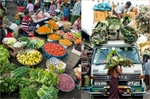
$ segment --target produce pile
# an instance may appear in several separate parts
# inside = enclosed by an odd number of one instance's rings
[[[54,30],[58,30],[59,28],[59,27],[56,23],[55,21],[51,20],[49,20],[48,23],[49,27],[53,29]]]
[[[134,28],[130,27],[122,27],[120,30],[126,41],[130,43],[133,43],[137,41],[138,37],[137,33]]]
[[[31,39],[27,45],[27,49],[28,48],[38,49],[42,47],[45,42],[43,41],[45,40],[37,39]]]
[[[42,46],[43,51],[46,55],[46,57],[48,53],[48,58],[50,56],[54,56],[58,58],[61,57],[66,56],[67,52],[65,48],[62,46],[58,44],[53,42],[49,42],[49,43],[44,44],[43,48]]]
[[[5,47],[4,45],[0,45],[0,65],[1,65],[6,62],[7,63],[9,63],[9,56],[10,58],[9,52]]]
[[[105,23],[101,22],[98,22],[94,29],[92,30],[92,34],[90,38],[91,44],[94,45],[94,46],[103,44],[107,42],[107,40],[124,40],[129,43],[133,43],[137,41],[138,38],[137,31],[133,28],[127,25],[131,22],[131,18],[129,16],[125,16],[122,23],[121,24],[121,20],[116,17],[110,17],[110,16],[106,18],[106,22]]]
[[[140,34],[144,34],[149,33],[150,25],[149,21],[150,19],[150,10],[149,6],[141,5],[139,7],[139,12],[136,17],[136,21],[137,29]]]
[[[11,37],[7,38],[5,38],[1,41],[5,44],[11,44],[16,42],[17,40],[15,38]]]
[[[63,45],[68,46],[72,45],[72,42],[70,40],[66,39],[61,39],[60,38],[59,43]]]
[[[109,54],[106,59],[106,65],[104,69],[109,69],[115,67],[119,65],[121,65],[125,67],[129,67],[133,66],[133,61],[131,59],[123,57],[124,56],[119,55],[116,51],[117,50],[112,50]]]
[[[74,41],[76,38],[72,32],[68,32],[64,34],[63,37],[65,39],[67,39],[71,41]]]
[[[91,38],[90,36],[90,40],[92,44],[93,45],[99,45],[107,42],[107,37],[106,24],[101,22],[98,22],[97,26],[93,29],[92,34]]]
[[[20,50],[22,51],[18,52],[17,57],[18,62],[22,64],[23,65],[27,65],[32,66],[36,65],[41,62],[42,58],[43,58],[41,53],[38,51],[36,50],[26,49],[24,50]]]
[[[47,34],[53,33],[53,30],[47,26],[45,25],[44,25],[40,27],[36,30],[37,33],[42,35],[43,33],[44,35]]]
[[[69,75],[65,74],[58,74],[59,81],[59,85],[58,83],[57,88],[58,88],[63,91],[66,92],[72,91],[73,90],[75,86],[75,82],[73,80]]]
[[[60,36],[56,34],[50,34],[49,36],[48,34],[48,39],[56,41],[60,39]]]

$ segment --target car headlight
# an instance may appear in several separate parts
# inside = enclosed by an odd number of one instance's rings
[[[95,81],[94,84],[94,85],[98,86],[102,86],[107,85],[107,82],[99,82]]]
[[[140,86],[140,81],[130,81],[126,84],[129,86]]]

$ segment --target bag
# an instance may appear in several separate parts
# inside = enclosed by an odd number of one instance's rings
[[[12,24],[8,27],[11,28],[14,32],[14,36],[17,37],[18,35],[18,31],[19,29],[17,24],[15,23],[10,23]]]

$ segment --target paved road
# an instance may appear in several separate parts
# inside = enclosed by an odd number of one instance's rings
[[[81,99],[91,99],[89,93],[88,95],[88,91],[82,91],[81,94]],[[148,91],[147,91],[143,98],[144,99],[150,99],[150,90]],[[122,99],[142,99],[140,98],[119,98]],[[98,97],[98,98],[95,99],[106,99],[108,98],[103,98]]]

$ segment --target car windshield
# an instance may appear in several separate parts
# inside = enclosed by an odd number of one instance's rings
[[[140,59],[137,48],[135,47],[123,47],[119,48],[121,47],[116,47],[115,49],[118,53],[119,54],[127,58],[129,58],[134,61],[134,64],[140,64]],[[107,56],[112,49],[112,47],[102,48],[104,47],[100,48],[97,48],[95,51],[95,52],[92,62],[93,63],[97,65],[100,64],[105,64],[105,63]]]

